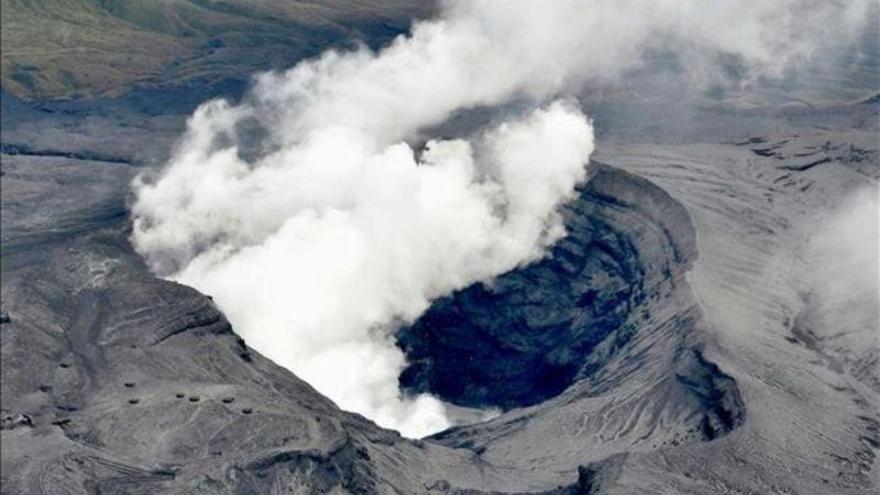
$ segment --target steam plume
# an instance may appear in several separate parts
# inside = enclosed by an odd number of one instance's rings
[[[741,81],[782,71],[813,53],[812,37],[858,18],[865,1],[830,8],[826,2],[692,1],[461,1],[444,2],[439,19],[416,23],[411,32],[378,53],[362,48],[347,52],[331,51],[282,73],[261,74],[243,103],[207,102],[194,113],[178,150],[158,182],[137,181],[133,243],[157,272],[212,294],[250,345],[302,377],[342,406],[415,437],[450,426],[443,404],[428,395],[401,398],[396,381],[405,360],[390,336],[398,323],[419,317],[432,299],[477,281],[485,280],[536,259],[565,233],[556,211],[582,179],[594,144],[590,122],[570,98],[588,81],[612,81],[643,62],[646,50],[665,47],[680,54],[698,84],[713,79],[712,61],[720,53],[734,54],[745,63]],[[417,151],[405,142],[461,110],[502,105],[514,99],[531,102],[531,110],[457,140],[433,139]]]

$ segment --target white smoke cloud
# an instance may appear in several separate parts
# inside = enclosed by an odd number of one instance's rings
[[[401,397],[396,380],[405,363],[391,336],[397,324],[419,317],[432,299],[477,281],[485,280],[536,259],[564,233],[556,208],[572,196],[594,146],[591,125],[575,104],[564,98],[590,81],[614,80],[641,62],[644,50],[670,45],[692,62],[697,79],[707,54],[734,52],[748,61],[755,74],[781,70],[791,62],[809,56],[813,46],[802,40],[826,28],[828,19],[849,18],[864,2],[829,9],[826,2],[692,1],[446,1],[438,19],[416,23],[411,32],[377,53],[364,48],[348,52],[331,51],[282,73],[260,74],[249,96],[237,106],[220,100],[206,103],[191,117],[186,135],[163,175],[153,183],[137,181],[132,242],[157,272],[211,294],[250,345],[303,378],[340,405],[411,436],[421,436],[451,425],[443,404],[429,396]],[[463,109],[504,104],[516,98],[532,102],[532,111],[479,131],[465,140],[430,140],[424,150],[413,150],[405,141]],[[262,152],[248,158],[241,126],[254,121],[266,131]]]
[[[563,233],[554,209],[572,194],[593,146],[590,125],[578,111],[557,102],[518,121],[506,123],[469,141],[432,141],[418,160],[407,144],[381,145],[362,133],[347,129],[320,129],[305,142],[251,165],[237,159],[233,149],[205,153],[204,142],[197,136],[186,144],[172,167],[158,184],[140,189],[134,241],[145,253],[158,253],[167,246],[184,249],[175,255],[187,260],[172,277],[212,294],[250,345],[296,373],[345,408],[363,413],[383,424],[416,436],[448,426],[441,404],[425,395],[412,401],[398,397],[397,376],[406,363],[388,335],[396,320],[410,321],[419,315],[433,298],[513,268],[536,257]],[[201,129],[228,119],[234,110],[219,103],[203,107],[192,120]]]
[[[806,266],[808,311],[805,315],[810,331],[815,332],[815,337],[832,348],[850,349],[854,355],[879,354],[880,326],[880,187],[872,184],[861,187],[849,195],[824,218],[817,219],[817,229],[807,244],[803,257]],[[880,377],[874,375],[875,382],[880,382]]]

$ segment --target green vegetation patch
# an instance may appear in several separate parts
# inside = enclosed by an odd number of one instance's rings
[[[24,99],[110,96],[121,93],[136,83],[180,82],[189,78],[239,76],[258,70],[282,66],[317,51],[324,44],[355,34],[360,27],[388,23],[404,27],[410,18],[427,14],[432,2],[427,0],[325,0],[318,2],[282,0],[1,0],[2,4],[2,86],[7,91]]]

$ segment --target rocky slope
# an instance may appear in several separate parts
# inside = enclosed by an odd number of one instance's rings
[[[835,228],[856,191],[875,195],[880,173],[876,98],[844,104],[746,110],[682,103],[585,101],[601,132],[591,176],[564,213],[569,234],[544,260],[436,301],[427,314],[398,335],[412,363],[400,381],[409,391],[429,390],[461,405],[502,407],[504,413],[484,423],[457,427],[421,441],[408,440],[338,408],[301,380],[249,349],[208,296],[153,276],[127,243],[129,180],[162,162],[193,106],[213,93],[235,97],[241,88],[218,80],[158,92],[142,88],[113,99],[27,103],[3,93],[0,258],[2,264],[0,492],[13,493],[873,493],[880,484],[876,458],[880,437],[876,285],[844,286],[853,305],[829,305],[828,279],[848,281],[876,267],[876,256],[850,263],[836,251],[853,231]]]
[[[536,404],[558,395],[575,381],[598,374],[613,355],[625,345],[649,316],[645,300],[666,298],[696,259],[693,232],[686,211],[652,184],[593,163],[591,178],[579,192],[580,198],[565,208],[567,235],[546,258],[527,267],[440,299],[413,326],[400,330],[399,341],[411,364],[401,377],[401,384],[412,391],[434,391],[446,400],[463,406],[511,408]],[[641,309],[644,317],[637,322],[628,321]]]
[[[248,349],[209,299],[188,288],[153,278],[127,244],[126,185],[137,170],[126,164],[57,157],[6,155],[3,161],[3,309],[9,321],[2,325],[4,444],[4,492],[51,493],[62,485],[88,491],[267,491],[284,486],[340,488],[369,493],[393,488],[415,493],[432,485],[518,491],[573,482],[578,464],[592,458],[592,438],[617,430],[614,450],[708,439],[727,432],[742,420],[743,410],[733,381],[701,357],[694,334],[700,318],[682,275],[695,257],[693,234],[685,211],[652,184],[607,166],[595,165],[592,177],[566,214],[572,238],[558,248],[571,251],[568,260],[586,276],[608,281],[616,255],[632,279],[617,279],[617,289],[628,294],[617,312],[581,308],[599,298],[576,298],[576,312],[620,315],[599,337],[591,337],[589,327],[579,328],[585,342],[556,336],[556,351],[563,354],[569,341],[572,359],[581,369],[568,380],[575,385],[555,400],[509,414],[478,427],[447,432],[428,442],[411,442],[340,410],[301,381]],[[582,431],[565,450],[550,442],[555,454],[549,460],[512,456],[506,450],[536,435],[544,438],[549,423],[582,421],[587,408],[614,410],[619,417],[580,426]],[[666,415],[670,425],[646,437],[640,428],[622,428],[628,421],[643,421],[654,415]],[[529,269],[502,277],[516,279],[533,270],[557,270],[564,258],[555,255]],[[610,253],[599,259],[580,241],[595,237],[605,239]],[[626,368],[652,364],[642,353],[664,355],[653,374],[632,374]],[[549,304],[563,285],[546,283],[543,304]],[[630,389],[631,399],[614,406],[609,399],[621,389]],[[502,300],[495,306],[515,313],[522,305]],[[673,312],[650,313],[657,306],[675,307]],[[670,394],[666,401],[656,401],[657,394]],[[546,470],[548,476],[535,476],[534,469]],[[592,351],[576,357],[577,348]]]
[[[445,318],[469,322],[476,342],[500,341],[503,348],[524,349],[541,343],[552,361],[578,363],[566,389],[534,399],[536,379],[521,372],[535,353],[507,353],[509,367],[495,371],[524,386],[529,393],[491,396],[469,382],[456,401],[513,407],[488,423],[454,429],[422,441],[411,441],[340,410],[295,377],[246,348],[207,296],[151,276],[127,244],[126,185],[138,169],[127,164],[69,157],[4,154],[2,164],[2,388],[3,493],[114,492],[238,493],[321,489],[362,493],[476,490],[510,493],[552,491],[707,493],[720,491],[868,493],[877,482],[874,462],[877,440],[876,333],[841,340],[823,318],[814,318],[802,296],[804,259],[793,256],[816,231],[811,215],[852,189],[876,182],[875,103],[858,105],[778,116],[710,115],[733,124],[698,136],[705,144],[619,142],[610,128],[600,143],[599,160],[651,178],[665,189],[616,168],[599,164],[566,215],[571,235],[548,259],[503,277],[491,287],[472,287],[436,305],[429,315],[443,315],[453,301],[486,296],[493,311],[520,321],[542,321],[517,302],[530,296],[533,307],[554,309],[555,332],[502,331],[502,325],[478,326],[481,305],[464,304]],[[452,344],[436,339],[430,347],[418,342],[432,361],[429,371],[443,368]],[[615,315],[596,337],[578,324],[578,317],[601,322],[604,314]],[[579,284],[558,284],[561,274],[580,269]],[[596,311],[604,297],[620,306],[617,312]],[[575,240],[604,245],[605,249],[587,249]]]
[[[691,211],[697,230],[700,259],[689,277],[704,310],[712,323],[708,356],[737,380],[749,413],[743,426],[723,439],[689,449],[672,449],[618,458],[612,467],[599,468],[610,475],[603,486],[609,494],[673,489],[683,493],[733,492],[782,493],[870,493],[879,484],[875,458],[878,444],[878,395],[876,387],[878,342],[876,254],[856,269],[847,266],[847,236],[836,235],[834,255],[820,260],[809,256],[809,246],[836,231],[827,213],[846,204],[856,191],[864,191],[876,201],[878,172],[876,104],[858,103],[820,110],[782,112],[769,129],[760,123],[764,116],[752,115],[750,133],[722,142],[722,135],[705,135],[706,145],[638,145],[610,142],[603,152],[615,157],[621,166],[651,178],[677,198]],[[867,286],[847,285],[847,297],[859,301],[848,318],[815,319],[810,316],[810,293],[821,292],[829,280],[811,277],[829,264],[837,277],[853,277],[853,270],[867,274]],[[870,223],[860,225],[867,235],[864,253],[877,253],[877,236]],[[864,206],[876,226],[877,202]],[[811,337],[804,338],[803,327],[811,327]],[[854,315],[861,323],[847,328]]]

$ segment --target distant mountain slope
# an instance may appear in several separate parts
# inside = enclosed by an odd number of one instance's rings
[[[7,91],[21,98],[57,98],[119,94],[135,83],[182,82],[195,79],[240,76],[257,70],[286,66],[335,42],[358,37],[371,40],[384,39],[406,29],[412,18],[429,14],[433,0],[336,0],[317,3],[279,0],[159,0],[146,2],[138,0],[2,0],[2,86]]]

